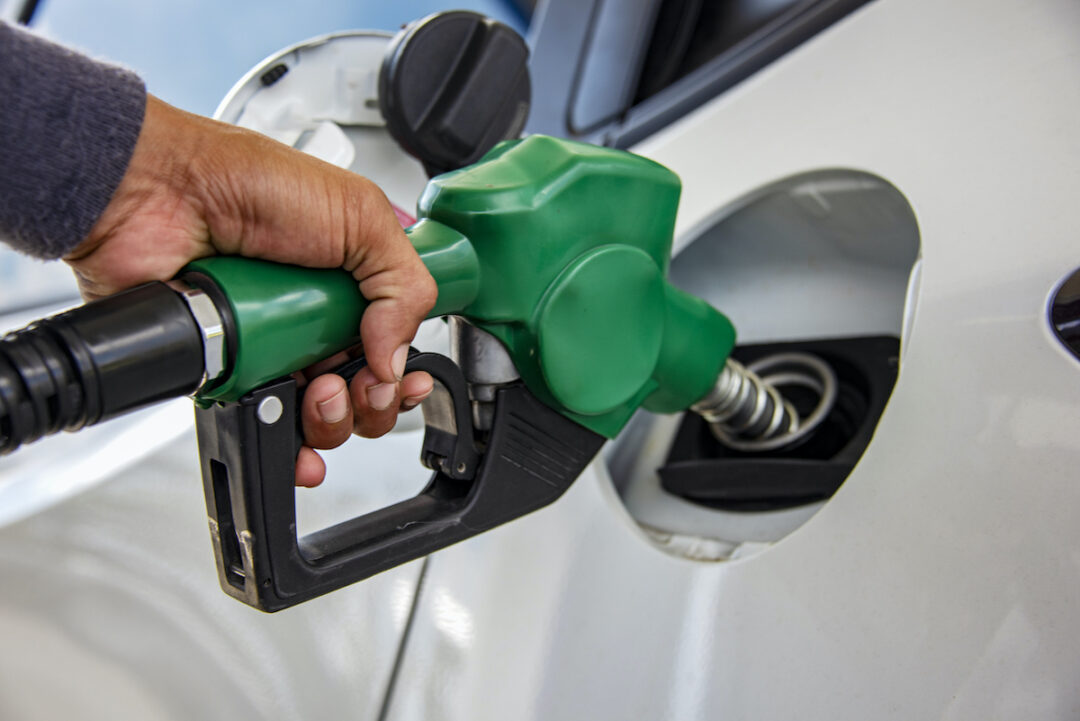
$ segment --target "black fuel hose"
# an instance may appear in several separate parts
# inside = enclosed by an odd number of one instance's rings
[[[149,283],[33,323],[0,339],[0,455],[10,453],[22,445],[62,430],[75,430],[162,400],[194,393],[202,380],[205,363],[201,330],[183,297],[163,283]]]

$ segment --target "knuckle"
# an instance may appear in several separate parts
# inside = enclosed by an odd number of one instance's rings
[[[438,298],[438,287],[433,277],[423,268],[423,272],[414,284],[414,294],[415,302],[424,315],[434,307]]]

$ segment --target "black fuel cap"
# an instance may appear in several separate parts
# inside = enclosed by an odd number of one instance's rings
[[[529,51],[523,39],[510,27],[472,11],[452,11],[435,14],[406,25],[393,39],[381,67],[379,83],[379,106],[392,136],[408,152],[421,161],[430,176],[473,163],[500,141],[518,136],[527,120],[531,91],[527,63]]]

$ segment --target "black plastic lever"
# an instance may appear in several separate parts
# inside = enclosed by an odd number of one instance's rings
[[[427,370],[443,388],[424,402],[426,429],[423,456],[436,470],[426,487],[418,496],[299,538],[297,534],[294,479],[295,458],[301,442],[297,421],[301,397],[294,379],[283,378],[248,394],[237,403],[197,409],[197,431],[210,527],[222,588],[231,595],[268,613],[292,606],[439,550],[551,503],[569,487],[601,447],[605,439],[543,405],[519,382],[498,390],[493,428],[482,455],[476,450],[466,389],[461,372],[448,358],[434,354],[411,355],[405,371]],[[364,365],[359,360],[338,370],[350,375]],[[428,410],[432,398],[448,407]]]

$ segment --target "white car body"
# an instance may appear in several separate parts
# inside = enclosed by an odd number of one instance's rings
[[[1047,307],[1056,288],[1080,263],[1073,212],[1080,178],[1080,3],[876,0],[633,149],[672,168],[683,180],[674,266],[708,298],[732,316],[744,342],[890,333],[902,339],[899,378],[869,448],[840,490],[825,504],[771,514],[725,514],[662,497],[653,472],[672,436],[674,420],[638,420],[637,451],[616,441],[555,505],[407,566],[277,615],[264,616],[225,597],[217,588],[191,430],[106,482],[0,529],[0,716],[13,718],[270,719],[357,717],[375,719],[906,719],[1074,718],[1080,714],[1080,523],[1080,365],[1047,324]],[[331,459],[331,487],[313,493],[312,521],[398,499],[419,487],[418,430],[353,443]],[[701,260],[680,271],[684,251]]]

